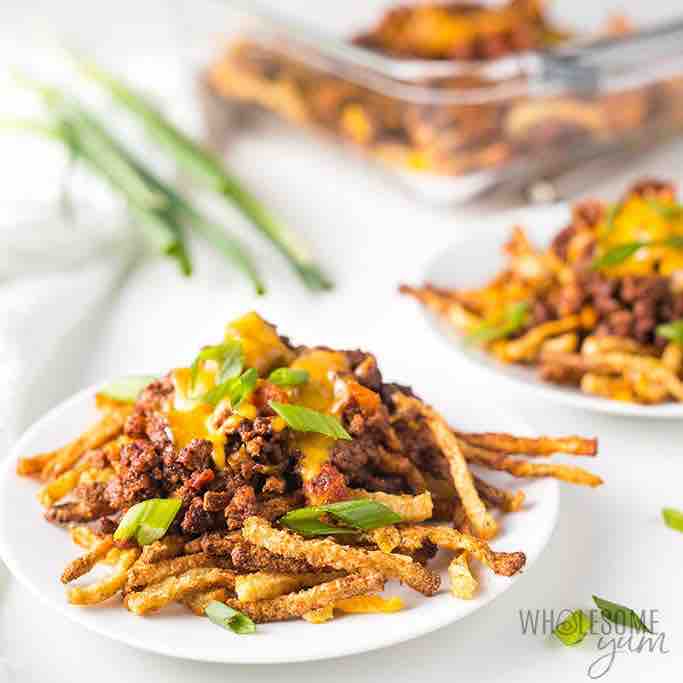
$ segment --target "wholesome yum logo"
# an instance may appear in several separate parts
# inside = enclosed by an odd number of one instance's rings
[[[648,653],[655,654],[669,654],[665,642],[666,634],[659,630],[659,609],[645,610],[633,615],[642,623],[643,629],[635,629],[623,620],[611,621],[606,619],[599,609],[584,610],[581,617],[577,619],[577,610],[538,610],[519,610],[521,630],[523,635],[553,635],[566,644],[577,644],[589,636],[596,638],[596,647],[598,655],[589,665],[586,673],[589,678],[595,680],[605,677],[612,669],[618,655]]]

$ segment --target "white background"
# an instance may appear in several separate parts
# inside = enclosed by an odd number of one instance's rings
[[[463,234],[514,219],[483,207],[447,211],[428,208],[333,149],[316,145],[308,138],[278,128],[238,139],[229,149],[229,162],[276,211],[310,239],[337,285],[334,293],[318,297],[304,292],[280,260],[256,240],[252,240],[272,293],[257,302],[242,282],[214,255],[196,245],[197,276],[182,282],[167,262],[145,261],[107,300],[60,352],[35,392],[25,423],[81,386],[111,376],[168,367],[188,361],[198,345],[219,335],[225,320],[254,306],[296,340],[371,349],[377,353],[388,377],[409,381],[429,400],[445,406],[449,397],[433,395],[425,378],[437,371],[452,379],[452,391],[469,395],[485,409],[492,400],[522,415],[536,430],[600,435],[600,456],[593,467],[607,482],[599,491],[563,488],[559,526],[545,554],[518,584],[493,604],[456,625],[404,645],[333,662],[274,667],[203,665],[143,654],[95,636],[49,612],[7,576],[0,580],[0,658],[0,678],[23,682],[196,681],[326,680],[331,682],[379,680],[570,681],[585,680],[587,668],[599,655],[594,637],[575,649],[564,649],[546,637],[521,634],[519,609],[590,607],[593,593],[642,609],[657,609],[669,654],[619,654],[606,680],[680,681],[683,630],[681,626],[683,537],[665,528],[659,517],[662,505],[683,506],[680,425],[599,416],[535,403],[483,382],[478,375],[457,364],[455,356],[432,333],[414,306],[394,293],[398,281],[416,281],[432,257]],[[0,57],[3,63],[40,63],[36,34],[48,30],[70,33],[104,57],[159,70],[159,83],[167,81],[171,58],[179,33],[168,21],[178,16],[159,1],[102,3],[4,0],[0,5]],[[48,197],[53,193],[60,160],[35,166],[31,145],[8,146],[0,158],[0,199]],[[608,196],[617,194],[627,181],[646,173],[682,180],[680,144],[605,179],[595,191]],[[671,12],[672,2],[630,3],[643,18]],[[575,12],[594,15],[599,2],[564,2]],[[202,2],[186,2],[201,20]],[[240,644],[226,635],[226,648]],[[3,113],[9,101],[0,96]]]

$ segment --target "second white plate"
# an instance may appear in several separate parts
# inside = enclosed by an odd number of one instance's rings
[[[521,224],[534,244],[545,248],[557,231],[567,224],[569,214],[566,208],[561,206],[541,209],[532,209],[517,215],[517,223],[502,223],[472,228],[472,236],[464,239],[441,251],[425,270],[422,280],[443,288],[456,288],[481,286],[506,265],[502,250],[512,231],[512,225]],[[666,419],[683,419],[683,404],[675,403],[647,406],[594,397],[581,393],[578,389],[556,385],[542,381],[534,368],[502,363],[480,349],[463,344],[461,337],[431,313],[426,312],[428,323],[462,359],[486,373],[492,381],[507,383],[541,401],[548,400],[578,408],[626,416]]]

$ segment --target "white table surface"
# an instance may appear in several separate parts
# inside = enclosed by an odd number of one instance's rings
[[[483,411],[492,399],[520,415],[539,431],[600,436],[600,456],[592,466],[607,482],[598,491],[563,486],[559,525],[544,555],[512,589],[486,608],[459,623],[401,646],[336,661],[276,667],[207,665],[162,658],[107,641],[50,612],[7,576],[0,578],[0,679],[21,682],[147,681],[241,681],[323,679],[335,682],[391,680],[572,681],[586,679],[588,666],[600,656],[594,638],[573,649],[562,648],[546,636],[522,635],[518,610],[590,608],[592,593],[638,608],[657,610],[668,653],[619,654],[605,679],[680,681],[683,629],[681,625],[683,538],[661,524],[660,510],[663,505],[683,507],[681,425],[602,416],[536,403],[487,385],[475,371],[462,367],[441,341],[436,339],[413,304],[395,294],[398,281],[417,281],[428,260],[470,229],[486,229],[487,221],[512,221],[511,217],[472,207],[447,211],[428,208],[334,150],[314,145],[309,138],[280,129],[240,139],[230,150],[230,163],[273,208],[309,237],[338,287],[329,295],[315,296],[304,292],[282,261],[253,239],[271,294],[258,301],[215,255],[196,244],[197,276],[182,282],[167,262],[149,260],[135,271],[61,353],[25,419],[33,419],[79,387],[107,377],[176,365],[187,361],[199,345],[219,335],[225,320],[254,307],[296,340],[371,349],[378,355],[387,377],[411,382],[427,399],[437,404],[448,399],[432,394],[423,379],[436,371],[452,377],[453,390],[480,401]],[[91,44],[99,23],[84,9],[89,3],[66,3],[30,2],[5,2],[0,6],[0,45],[13,52],[36,14],[79,27]],[[108,7],[103,23],[121,20],[119,38],[140,51],[143,37],[154,36],[154,58],[170,47],[171,33],[153,24],[161,3],[151,2],[131,16]],[[608,179],[595,191],[614,195],[629,181],[646,173],[683,180],[680,163],[683,149],[679,144],[644,160],[636,167]],[[0,197],[6,200],[23,191],[29,172],[24,153],[2,159]],[[105,49],[115,49],[114,30],[101,34]]]

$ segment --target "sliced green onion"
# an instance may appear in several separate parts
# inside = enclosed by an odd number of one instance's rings
[[[207,346],[202,349],[194,360],[191,366],[191,387],[194,388],[201,363],[207,360],[216,360],[219,364],[219,369],[216,378],[216,383],[221,383],[238,375],[242,372],[243,362],[243,354],[242,345],[240,341],[236,339],[228,339],[223,344],[212,346]]]
[[[283,367],[273,370],[267,379],[272,383],[279,386],[296,386],[308,382],[310,376],[307,370]]]
[[[581,642],[590,630],[591,624],[590,620],[586,614],[581,610],[577,609],[555,627],[552,633],[566,646],[572,646]]]
[[[662,240],[646,241],[636,241],[620,244],[610,249],[601,256],[595,259],[591,265],[592,269],[597,269],[619,265],[630,258],[642,248],[647,247],[663,246],[678,249],[683,249],[683,236],[676,235]]]
[[[256,386],[258,378],[258,373],[254,368],[250,368],[241,375],[228,380],[217,386],[208,392],[202,397],[202,401],[211,405],[216,405],[226,397],[229,401],[232,409],[237,409],[241,404],[253,391]]]
[[[520,302],[509,305],[506,310],[503,321],[499,324],[495,325],[488,323],[483,323],[465,337],[465,342],[469,344],[486,344],[499,339],[505,338],[516,332],[526,324],[528,315],[529,306],[528,302]]]
[[[205,615],[215,624],[240,635],[250,634],[256,632],[256,627],[253,621],[246,615],[218,601],[211,601],[205,609]]]
[[[176,516],[182,505],[182,500],[178,498],[168,498],[166,499],[150,499],[132,506],[122,518],[114,534],[114,540],[118,541],[127,540],[135,536],[137,541],[141,545],[147,545],[163,537]]]
[[[122,378],[109,383],[99,392],[103,395],[113,400],[128,403],[134,403],[137,399],[140,393],[152,382],[158,378],[150,375],[142,375],[138,376],[131,376]]]
[[[184,168],[199,182],[228,199],[289,261],[310,289],[328,289],[332,285],[313,261],[307,249],[300,244],[297,237],[272,217],[255,197],[233,176],[227,172],[221,160],[193,140],[165,117],[142,96],[90,60],[79,59],[79,64],[83,73],[104,87],[117,102],[139,118],[152,138],[169,152],[178,164]]]
[[[656,330],[656,334],[679,344],[683,344],[683,318],[669,323],[657,326]]]
[[[319,433],[337,439],[351,440],[351,437],[336,417],[297,405],[287,404],[274,401],[268,403],[274,411],[285,420],[288,426],[297,431]]]
[[[279,520],[280,524],[305,535],[320,535],[346,533],[356,531],[366,531],[402,522],[402,517],[384,505],[371,499],[357,499],[325,505],[308,507],[291,511]],[[323,515],[329,515],[343,523],[346,527],[334,527],[320,520]]]
[[[593,599],[596,605],[600,610],[604,618],[616,624],[628,626],[634,630],[651,632],[649,628],[645,625],[637,614],[631,609],[621,605],[598,597],[593,594]]]
[[[664,508],[662,511],[662,516],[666,524],[671,528],[680,532],[683,532],[683,511],[672,508]]]

